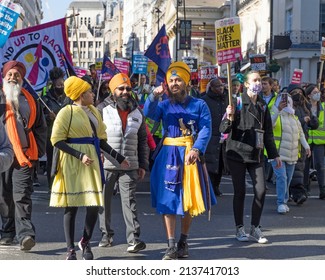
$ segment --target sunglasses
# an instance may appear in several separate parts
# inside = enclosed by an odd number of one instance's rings
[[[132,88],[130,87],[125,87],[121,86],[123,87],[118,87],[116,88],[120,91],[124,91],[124,90],[128,91],[128,92],[132,90]]]

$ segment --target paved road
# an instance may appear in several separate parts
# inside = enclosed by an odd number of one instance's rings
[[[303,206],[297,206],[293,203],[289,204],[291,212],[286,215],[280,215],[276,213],[275,199],[275,189],[273,185],[269,185],[262,221],[263,230],[270,242],[265,245],[249,242],[239,243],[234,237],[234,224],[232,210],[232,185],[229,177],[224,177],[221,188],[224,195],[218,199],[218,204],[213,207],[210,222],[206,214],[194,219],[189,239],[190,251],[190,259],[197,260],[280,260],[288,259],[293,260],[325,260],[325,236],[324,225],[325,201],[319,200],[316,186],[312,186],[312,195]],[[166,241],[161,216],[156,214],[150,203],[149,180],[147,177],[138,187],[138,210],[142,233],[141,237],[147,244],[147,249],[137,254],[126,253],[125,228],[121,212],[120,198],[118,194],[113,200],[114,213],[112,218],[115,231],[114,246],[109,248],[102,248],[96,247],[101,236],[98,227],[93,234],[92,245],[95,259],[106,260],[161,260],[166,247]],[[40,175],[41,187],[36,187],[33,196],[34,201],[33,220],[37,230],[37,245],[28,253],[20,251],[19,246],[0,246],[0,260],[64,260],[66,251],[63,229],[63,209],[48,207],[49,196],[45,184],[45,176]],[[250,222],[250,207],[252,199],[252,189],[248,187],[245,212],[245,221],[248,229]],[[81,235],[84,216],[84,210],[80,209],[77,217],[76,236],[77,242]],[[81,259],[81,252],[77,250],[77,258]],[[179,226],[176,233],[179,237]]]

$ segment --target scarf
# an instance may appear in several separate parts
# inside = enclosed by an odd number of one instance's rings
[[[8,101],[6,104],[6,114],[5,119],[8,137],[13,147],[14,152],[20,166],[27,166],[32,167],[31,160],[38,160],[38,153],[37,144],[33,133],[31,129],[36,119],[36,103],[33,97],[29,93],[29,92],[22,87],[21,91],[24,95],[29,105],[30,111],[30,115],[26,131],[28,135],[27,135],[29,142],[29,146],[25,153],[22,148],[21,143],[17,129],[15,113],[14,112],[12,106]]]
[[[167,165],[172,163],[174,167],[179,167],[170,169],[170,166],[166,166],[165,180],[173,180],[173,184],[165,182],[166,188],[171,191],[174,191],[175,187],[181,187],[178,180],[181,180],[183,189],[183,208],[184,212],[188,212],[192,216],[196,216],[203,213],[205,210],[204,199],[202,195],[201,187],[200,176],[197,163],[189,165],[184,164],[181,159],[172,159],[169,155]],[[190,150],[193,145],[193,140],[192,136],[187,136],[185,137],[178,137],[174,138],[166,137],[164,140],[163,145],[174,146],[186,146],[185,152],[184,159]],[[175,157],[180,157],[179,152]],[[175,149],[172,149],[171,152],[175,152]],[[180,172],[184,172],[181,175]],[[182,169],[181,164],[183,164]],[[180,176],[183,175],[183,178]]]

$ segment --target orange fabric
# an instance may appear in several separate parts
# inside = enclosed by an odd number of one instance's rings
[[[28,123],[28,128],[29,132],[28,134],[30,146],[25,153],[23,152],[17,129],[15,116],[14,112],[10,103],[6,103],[6,117],[5,119],[8,137],[13,147],[14,152],[17,159],[20,165],[23,166],[27,165],[32,168],[31,160],[38,160],[38,153],[37,144],[33,132],[30,130],[34,123],[36,119],[36,103],[34,99],[27,90],[26,91],[23,87],[21,91],[26,98],[29,105],[30,111],[30,117]]]
[[[125,110],[125,111],[118,108],[118,112],[122,122],[122,129],[124,134],[125,132],[125,131],[127,123],[128,113],[129,115],[130,110]]]

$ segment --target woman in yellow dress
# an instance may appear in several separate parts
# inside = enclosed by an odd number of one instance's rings
[[[77,260],[74,243],[75,221],[78,207],[86,207],[86,216],[82,239],[79,241],[78,245],[82,252],[83,259],[92,260],[93,256],[89,243],[97,220],[99,207],[103,205],[103,201],[102,188],[104,181],[103,167],[101,162],[100,149],[111,155],[118,165],[128,166],[128,163],[123,156],[118,153],[107,144],[106,139],[106,127],[102,120],[100,113],[93,105],[94,95],[89,84],[78,77],[70,76],[64,83],[64,89],[67,96],[73,100],[73,104],[65,107],[60,110],[54,122],[51,138],[51,143],[60,151],[56,174],[53,183],[51,192],[50,207],[65,207],[64,218],[64,229],[67,246],[67,260]]]

